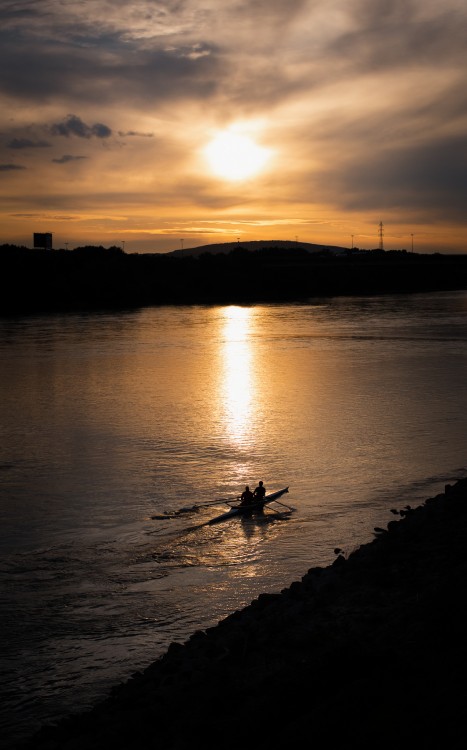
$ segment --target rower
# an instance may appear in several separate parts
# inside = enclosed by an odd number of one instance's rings
[[[253,493],[251,491],[249,487],[250,486],[246,486],[245,489],[240,498],[241,502],[240,504],[241,506],[250,505],[253,503],[254,499]]]
[[[264,507],[260,504],[264,502],[265,495],[266,493],[266,489],[263,484],[263,481],[259,481],[258,485],[255,489],[253,495],[254,500],[255,504],[260,502],[259,508],[260,508]]]

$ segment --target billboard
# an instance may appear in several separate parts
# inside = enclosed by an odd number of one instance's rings
[[[39,248],[48,250],[52,250],[52,233],[33,233],[34,248]]]

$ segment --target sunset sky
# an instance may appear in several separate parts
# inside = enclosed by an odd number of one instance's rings
[[[378,247],[379,222],[384,224],[384,247],[429,252],[467,252],[467,3],[461,0],[274,0],[2,0],[0,7],[0,191],[0,241],[32,246],[32,232],[54,232],[54,248],[87,244],[120,245],[128,252],[166,251],[211,243],[277,239],[369,248]]]

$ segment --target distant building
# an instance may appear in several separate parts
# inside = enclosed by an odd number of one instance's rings
[[[34,248],[38,248],[48,250],[52,250],[52,233],[33,233],[33,244]]]

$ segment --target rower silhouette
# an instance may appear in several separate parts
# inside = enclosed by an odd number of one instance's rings
[[[254,501],[254,496],[249,487],[250,486],[246,486],[245,489],[240,498],[241,501],[240,505],[242,506],[246,506],[251,505]]]
[[[266,489],[264,486],[263,481],[259,481],[258,485],[253,492],[253,496],[255,505],[258,503],[258,510],[262,510],[264,506],[264,501],[266,493]]]

